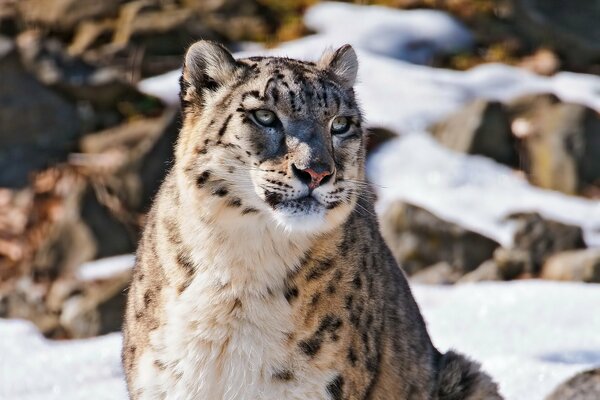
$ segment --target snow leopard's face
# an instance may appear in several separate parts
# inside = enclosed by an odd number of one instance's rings
[[[182,80],[182,99],[186,118],[184,124],[186,135],[181,141],[179,150],[187,154],[191,169],[201,182],[220,182],[214,190],[233,206],[239,203],[242,214],[267,213],[288,230],[323,231],[342,222],[354,206],[363,184],[364,146],[365,139],[360,111],[356,103],[352,87],[356,75],[357,61],[353,50],[348,45],[333,53],[328,53],[316,64],[284,58],[250,58],[236,61],[220,46],[207,42],[199,42],[189,50]]]

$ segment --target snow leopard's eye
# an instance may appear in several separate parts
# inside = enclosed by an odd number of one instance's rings
[[[266,127],[272,127],[276,123],[277,119],[276,115],[271,111],[263,109],[259,109],[252,112],[252,114],[257,123]]]
[[[348,118],[346,117],[341,116],[337,116],[332,120],[331,125],[331,132],[334,134],[340,134],[344,133],[348,130],[350,126],[350,122]]]

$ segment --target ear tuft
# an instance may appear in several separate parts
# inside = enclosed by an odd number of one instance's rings
[[[337,76],[343,85],[349,88],[355,84],[358,70],[358,62],[356,54],[352,46],[346,44],[338,49],[334,52],[330,51],[326,51],[318,62],[317,65],[322,69],[328,70]]]
[[[209,41],[198,41],[191,46],[186,53],[184,62],[182,79],[192,86],[199,90],[204,87],[211,89],[218,87],[229,81],[234,74],[238,65],[232,55],[222,45]]]

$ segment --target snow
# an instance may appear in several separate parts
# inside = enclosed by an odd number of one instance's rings
[[[330,46],[340,46],[346,43],[351,43],[356,47],[378,54],[419,64],[431,63],[433,56],[452,54],[468,50],[473,46],[472,34],[459,22],[444,12],[431,10],[393,11],[386,7],[376,6],[367,7],[341,3],[322,3],[314,6],[307,11],[304,17],[305,24],[310,30],[336,37],[338,41],[331,41]]]
[[[434,344],[443,351],[453,348],[481,362],[485,370],[495,378],[507,400],[541,400],[560,383],[576,373],[600,364],[600,313],[595,312],[595,305],[600,304],[600,285],[535,281],[518,281],[509,283],[484,283],[449,286],[414,286],[413,291],[423,313]],[[127,399],[120,363],[121,336],[116,333],[94,339],[54,342],[43,339],[29,322],[14,320],[0,320],[0,399],[23,400]]]
[[[87,262],[81,265],[78,269],[77,273],[80,280],[85,281],[90,281],[106,279],[130,270],[133,268],[135,261],[135,256],[131,254],[126,254],[117,256],[109,257],[98,260]]]
[[[600,365],[600,313],[596,312],[596,305],[600,300],[600,285],[538,281],[517,281],[509,283],[483,283],[458,285],[450,287],[430,286],[413,286],[415,296],[422,310],[435,345],[442,351],[454,348],[479,360],[487,372],[495,378],[507,400],[542,399],[559,384],[576,373]]]
[[[94,400],[127,399],[120,361],[121,334],[116,333],[92,339],[54,342],[44,339],[30,322],[18,320],[0,320],[0,400],[50,400],[87,399]]]
[[[421,206],[442,218],[494,239],[505,247],[511,247],[516,225],[505,218],[516,211],[536,211],[549,218],[565,223],[581,226],[588,246],[600,246],[600,202],[566,195],[533,187],[510,169],[484,157],[476,157],[449,151],[440,145],[428,135],[408,135],[387,145],[373,156],[368,163],[369,178],[376,186],[379,195],[377,209],[381,212],[393,201],[402,200]]]

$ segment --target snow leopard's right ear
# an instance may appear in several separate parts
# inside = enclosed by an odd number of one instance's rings
[[[324,70],[328,70],[334,74],[337,78],[345,87],[350,88],[355,84],[358,70],[358,63],[357,56],[354,50],[350,45],[346,44],[335,51],[328,50],[324,52],[317,64],[318,67]]]
[[[182,99],[192,91],[201,96],[202,89],[214,90],[226,83],[233,77],[236,70],[239,66],[229,51],[219,44],[209,41],[198,41],[191,46],[187,51],[184,60],[183,71],[180,82]]]

